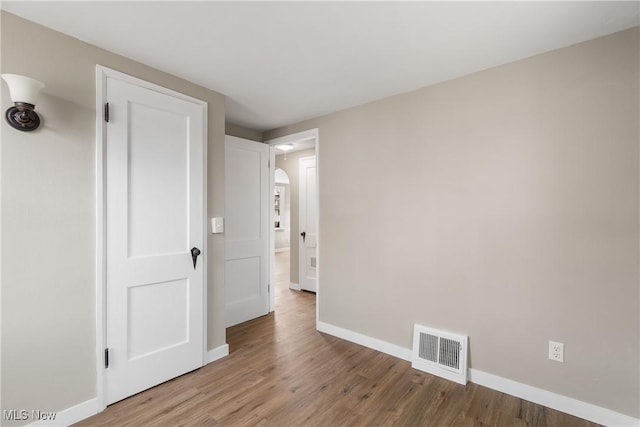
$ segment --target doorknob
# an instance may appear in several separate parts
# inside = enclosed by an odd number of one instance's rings
[[[197,247],[193,247],[191,250],[191,253],[193,262],[194,270],[196,267],[197,258],[201,253],[201,252]]]
[[[306,232],[304,231],[299,234],[302,236],[303,240],[303,242],[305,242],[306,236]]]

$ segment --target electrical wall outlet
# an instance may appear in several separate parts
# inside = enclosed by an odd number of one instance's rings
[[[564,362],[564,344],[559,342],[549,341],[549,359],[555,361],[560,362]]]

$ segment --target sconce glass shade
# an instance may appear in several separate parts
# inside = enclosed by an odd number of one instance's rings
[[[35,106],[37,102],[40,91],[46,86],[43,83],[37,80],[24,76],[12,74],[2,74],[2,77],[6,82],[9,88],[11,98],[14,103],[26,103]]]
[[[12,74],[2,74],[1,76],[6,82],[9,88],[11,98],[15,105],[9,108],[5,114],[7,122],[14,128],[21,131],[32,131],[38,128],[40,124],[40,118],[34,110],[40,91],[45,85],[39,81],[28,77]]]

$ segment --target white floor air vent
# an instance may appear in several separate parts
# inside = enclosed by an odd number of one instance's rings
[[[454,334],[433,329],[415,324],[414,329],[412,367],[419,370],[465,385],[467,382],[467,336]]]

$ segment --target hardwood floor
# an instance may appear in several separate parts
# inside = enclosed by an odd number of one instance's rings
[[[315,331],[315,294],[288,290],[288,253],[278,253],[276,312],[228,329],[229,356],[211,364],[110,406],[105,411],[78,424],[82,426],[184,426],[191,425],[214,426],[515,426],[597,426],[593,423],[470,383],[463,386],[411,369],[410,363],[352,343]]]

